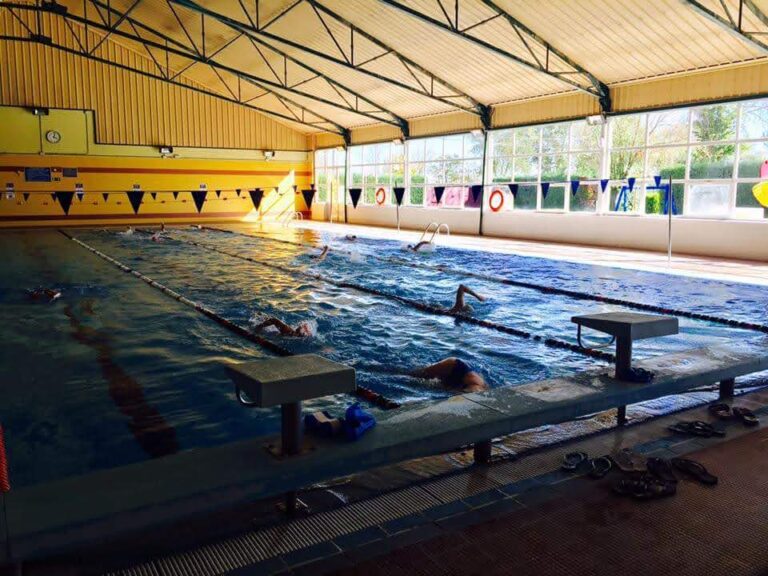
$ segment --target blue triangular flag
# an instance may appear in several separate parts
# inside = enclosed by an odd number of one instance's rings
[[[548,195],[550,184],[549,182],[541,182],[542,198],[546,199],[547,195]]]
[[[175,191],[171,194],[173,194],[174,201],[175,200],[178,198],[179,192],[177,191]]]
[[[258,210],[262,201],[264,195],[264,191],[260,187],[249,191],[250,197],[251,195],[252,202],[256,210]]]
[[[511,193],[515,199],[518,192],[519,186],[518,184],[509,184],[508,186]]]
[[[630,177],[627,179],[629,191],[632,191],[634,187],[636,179],[635,177]]]
[[[433,188],[435,189],[434,190],[436,201],[437,205],[438,204],[440,203],[443,196],[445,190],[445,186],[437,186]]]
[[[200,190],[196,191],[191,191],[196,208],[199,214],[201,211],[204,203],[207,196],[207,190]]]
[[[660,187],[661,181],[661,175],[656,175],[658,176],[654,176],[654,180],[655,184],[656,187]]]
[[[312,204],[315,193],[315,189],[311,189],[307,190],[302,190],[302,195],[308,209],[311,209]]]
[[[221,190],[216,190],[215,193],[218,199],[219,197],[220,199],[221,191]]]
[[[574,197],[577,193],[580,186],[580,181],[578,180],[572,180],[571,183],[571,192]]]
[[[349,194],[352,201],[353,207],[356,208],[358,204],[359,200],[361,196],[362,190],[361,188],[350,188],[349,190]]]
[[[103,200],[106,202],[107,202],[109,195],[109,193],[102,193]]]
[[[79,201],[82,202],[84,196],[84,192],[82,189],[78,189],[75,193]]]
[[[65,214],[67,216],[74,196],[74,192],[55,192],[55,198],[57,199]]]
[[[130,203],[133,209],[135,214],[137,214],[144,195],[144,191],[131,191],[126,193],[128,197]]]
[[[236,189],[236,194],[239,199],[241,194],[241,189]]]
[[[155,192],[151,192],[150,194],[153,200],[156,200],[157,196],[157,193]]]
[[[483,190],[483,186],[481,185],[472,185],[470,188],[470,192],[474,203],[477,203],[479,198],[481,197]]]
[[[609,183],[609,179],[601,179],[600,181],[601,191],[604,193]]]
[[[25,193],[27,192],[23,193],[24,202],[26,203],[28,200],[30,196],[30,193]]]
[[[405,191],[405,187],[394,187],[393,190],[394,195],[398,206],[401,206],[403,201]]]

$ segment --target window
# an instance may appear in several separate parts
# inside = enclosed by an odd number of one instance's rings
[[[340,195],[344,195],[346,177],[345,176],[345,151],[342,149],[325,149],[316,151],[314,161],[315,183],[317,190],[316,201],[322,203],[327,202],[331,195],[335,192]]]
[[[377,203],[376,196],[379,189],[384,189],[385,204],[396,204],[393,187],[404,186],[405,178],[405,145],[393,142],[370,144],[349,147],[350,175],[350,187],[363,189],[362,202],[369,205]]]

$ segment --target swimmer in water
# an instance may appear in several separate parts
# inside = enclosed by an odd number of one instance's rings
[[[329,246],[325,245],[322,250],[322,252],[318,255],[312,255],[311,257],[317,260],[318,261],[322,261],[325,259],[329,252]]]
[[[467,363],[459,358],[449,357],[431,365],[408,372],[408,375],[418,378],[439,380],[441,384],[447,388],[456,389],[460,389],[464,392],[477,392],[487,390],[488,387],[482,375],[476,371]]]
[[[125,235],[133,235],[134,233],[134,231],[131,226],[128,226],[125,232],[122,233]]]
[[[26,292],[32,299],[37,300],[46,299],[49,303],[54,301],[61,297],[61,291],[56,289],[46,288],[41,287],[33,290],[27,289]]]
[[[472,307],[464,302],[464,295],[468,294],[482,302],[487,298],[475,292],[464,284],[460,284],[457,290],[454,306],[447,311],[454,313],[466,313],[472,311]]]
[[[349,234],[345,236],[345,239],[348,241],[353,242],[357,241],[357,237],[358,236]]]
[[[296,327],[292,327],[275,317],[270,317],[254,326],[254,330],[259,331],[269,327],[274,327],[284,336],[306,338],[314,335],[310,323],[303,321],[297,324]]]

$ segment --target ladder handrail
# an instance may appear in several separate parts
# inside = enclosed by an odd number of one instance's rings
[[[426,228],[425,229],[418,242],[422,242],[426,236],[431,230],[432,226],[436,226],[436,230],[440,225],[436,222],[430,222]],[[434,234],[433,232],[433,236],[434,238]]]

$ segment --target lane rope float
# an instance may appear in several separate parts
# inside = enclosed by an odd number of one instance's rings
[[[99,257],[112,264],[121,270],[132,275],[177,301],[192,308],[234,333],[280,356],[293,356],[293,352],[282,346],[258,335],[247,329],[225,318],[203,305],[189,299],[151,278],[111,257],[62,230],[58,230],[61,234]],[[370,389],[358,386],[353,394],[372,403],[377,406],[385,409],[398,408],[400,404],[389,399]]]
[[[730,327],[760,332],[768,334],[768,325],[757,323],[753,323],[710,315],[631,301],[622,299],[522,281],[492,275],[473,272],[438,264],[434,265],[423,263],[417,263],[391,256],[384,257],[372,255],[370,256],[379,260],[391,262],[418,269],[427,269],[460,276],[469,277],[516,287],[534,290],[547,294],[556,294],[570,297],[575,299],[592,301],[662,314],[671,315],[726,325]],[[314,245],[254,234],[245,234],[240,232],[207,226],[202,229],[224,233],[288,244],[314,247]],[[339,249],[334,249],[339,252],[352,253]]]
[[[494,213],[500,211],[504,204],[504,196],[502,191],[498,187],[492,191],[492,192],[489,198],[489,206]],[[499,198],[498,204],[494,204],[494,198]]]
[[[7,456],[5,447],[3,426],[0,424],[0,492],[6,493],[10,491],[11,486],[10,485]]]
[[[378,205],[383,205],[386,199],[386,192],[384,188],[380,186],[376,192],[375,198]]]
[[[598,350],[586,349],[572,343],[555,338],[542,336],[523,330],[462,314],[391,293],[346,281],[333,280],[320,274],[263,261],[190,240],[175,238],[175,240],[211,251],[291,274],[296,274],[339,287],[347,288],[393,300],[416,309],[420,311],[437,315],[454,317],[460,321],[490,329],[525,339],[529,339],[540,342],[549,347],[567,350],[600,360],[615,362],[615,355]]]

